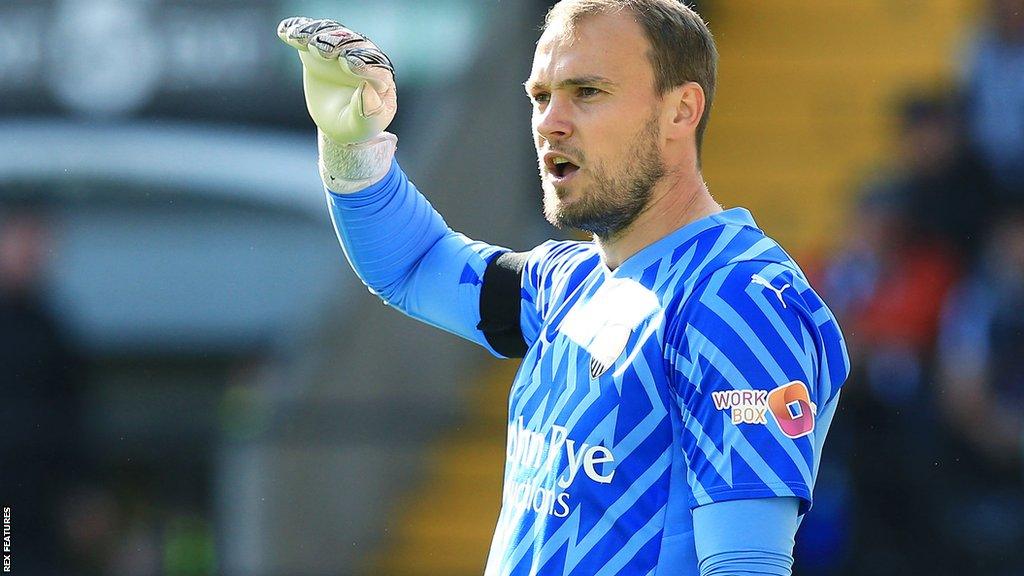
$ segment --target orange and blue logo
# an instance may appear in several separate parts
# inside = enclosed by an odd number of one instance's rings
[[[814,428],[816,407],[810,400],[808,389],[804,383],[799,381],[795,381],[782,385],[768,393],[768,406],[784,435],[793,439],[799,438],[811,433]]]

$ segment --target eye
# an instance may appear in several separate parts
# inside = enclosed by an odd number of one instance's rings
[[[589,98],[598,95],[602,90],[592,87],[580,87],[578,90],[578,95],[584,98]]]
[[[547,103],[550,99],[550,94],[546,92],[538,92],[531,95],[531,99],[536,103]]]

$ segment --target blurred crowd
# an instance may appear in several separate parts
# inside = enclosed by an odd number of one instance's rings
[[[899,104],[898,142],[893,164],[864,182],[841,246],[818,271],[816,284],[844,327],[854,372],[844,390],[841,410],[830,435],[812,513],[804,520],[798,542],[796,574],[962,574],[1003,576],[1024,574],[1024,316],[1024,0],[990,0],[989,14],[965,48],[959,85],[906,95]],[[45,211],[35,206],[7,208],[0,225],[0,407],[4,436],[0,449],[0,496],[15,504],[17,560],[24,574],[207,574],[216,572],[211,524],[193,506],[166,506],[152,499],[155,473],[139,472],[128,463],[117,485],[108,484],[83,431],[81,399],[88,386],[89,362],[74,351],[44,296],[49,232]],[[208,503],[205,494],[185,500]]]
[[[837,564],[852,574],[1024,574],[1024,345],[1024,1],[993,0],[986,22],[967,45],[959,85],[906,95],[898,107],[898,137],[894,166],[863,184],[845,239],[823,270],[818,283],[845,330],[854,371],[844,390],[842,411],[830,439],[822,485],[827,512],[807,518],[804,547],[819,543],[803,555],[807,573],[834,573]]]

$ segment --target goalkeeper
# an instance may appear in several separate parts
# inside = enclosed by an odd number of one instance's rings
[[[502,504],[487,563],[486,575],[723,574],[791,574],[795,533],[801,516],[810,508],[821,450],[850,366],[839,326],[795,262],[740,208],[723,210],[711,197],[700,173],[700,149],[715,89],[717,50],[702,18],[676,0],[564,0],[549,11],[526,88],[533,105],[532,125],[542,182],[544,213],[552,224],[591,232],[593,241],[549,241],[523,254],[470,239],[450,229],[395,161],[396,137],[384,131],[396,113],[397,97],[391,61],[371,41],[333,21],[292,18],[281,23],[278,33],[302,58],[307,107],[319,130],[320,169],[337,233],[352,267],[374,293],[406,314],[474,341],[497,356],[524,358],[509,395],[508,439]]]

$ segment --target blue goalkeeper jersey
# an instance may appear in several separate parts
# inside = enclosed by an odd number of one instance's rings
[[[639,251],[612,272],[605,265],[596,246],[591,242],[549,241],[530,252],[521,276],[521,325],[528,349],[510,392],[506,460],[501,507],[485,575],[698,575],[691,510],[701,505],[728,500],[787,496],[799,498],[802,512],[809,509],[822,446],[850,365],[836,318],[809,285],[801,270],[779,245],[757,228],[748,211],[736,208],[694,222]]]
[[[796,507],[808,510],[822,446],[850,365],[836,320],[787,254],[758,229],[746,209],[732,209],[695,221],[641,250],[611,272],[590,242],[548,242],[524,255],[468,238],[451,230],[394,162],[387,176],[365,190],[347,195],[327,193],[331,215],[352,267],[374,293],[406,314],[466,338],[501,356],[525,356],[510,393],[503,501],[486,568],[486,575],[697,575],[700,568],[789,574]]]

